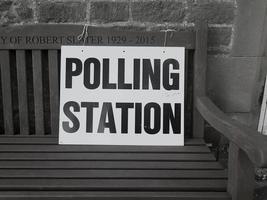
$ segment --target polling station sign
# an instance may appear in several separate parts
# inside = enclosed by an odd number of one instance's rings
[[[60,113],[59,132],[59,144],[82,144],[105,145],[156,145],[171,146],[184,144],[184,56],[185,52],[183,47],[118,47],[96,46],[62,46],[61,51]]]

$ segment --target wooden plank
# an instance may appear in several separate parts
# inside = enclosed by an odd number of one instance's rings
[[[51,190],[59,190],[78,191],[98,190],[106,191],[104,190],[121,191],[176,191],[174,190],[183,191],[226,191],[226,180],[208,179],[192,179],[189,181],[186,179],[176,179],[172,180],[156,179],[104,179],[44,179],[15,179],[1,179],[0,186],[0,190],[36,190],[40,191]]]
[[[83,25],[63,24],[35,24],[31,25],[0,27],[0,37],[5,38],[5,42],[0,41],[0,49],[60,49],[62,45],[83,45],[83,41],[78,41],[77,36],[83,31]],[[115,30],[111,28],[103,27],[89,27],[89,35],[85,45],[120,46],[163,46],[165,37],[165,32],[141,32],[121,30]],[[195,43],[195,33],[191,31],[182,31],[180,32],[173,32],[171,36],[168,39],[168,46],[183,46],[189,49],[194,49]],[[20,42],[15,44],[9,42],[11,37],[20,37]]]
[[[201,145],[206,145],[205,140],[204,142],[203,138],[185,138],[185,145],[189,146],[193,145],[192,146],[196,145],[203,146]]]
[[[22,136],[24,135],[16,136],[12,136],[0,135],[0,144],[41,144],[58,144],[58,137],[56,136],[42,136],[38,135],[30,136]],[[188,146],[204,146],[206,145],[203,139],[199,138],[185,138],[185,145]],[[72,145],[67,145],[70,146]],[[62,146],[64,146],[63,144]],[[165,147],[164,148],[165,150]],[[167,148],[168,150],[168,147]]]
[[[18,91],[18,96],[19,110],[20,130],[20,134],[24,135],[28,135],[29,133],[29,129],[28,112],[28,108],[27,91],[27,87],[26,68],[26,64],[25,51],[21,50],[17,50],[19,51],[16,51],[16,63],[17,71]]]
[[[0,169],[0,178],[130,178],[128,179],[136,178],[134,179],[141,178],[162,178],[177,179],[181,178],[194,179],[200,178],[211,179],[227,179],[227,174],[225,170],[153,170],[155,169],[149,170],[92,170],[82,169],[84,170],[70,169],[64,170],[60,169],[60,170],[56,169],[52,170],[37,169]]]
[[[194,62],[195,62],[194,67],[194,98],[193,119],[193,137],[199,138],[203,138],[204,134],[204,121],[200,114],[196,109],[195,106],[196,102],[196,97],[205,95],[206,91],[206,79],[207,57],[207,22],[203,21],[196,23],[196,46]]]
[[[233,200],[249,200],[253,199],[254,188],[255,184],[255,168],[251,161],[249,159],[245,152],[239,148],[234,143],[230,143],[229,160],[229,178],[227,191],[231,194]]]
[[[0,146],[3,144],[11,144],[9,145],[18,144],[24,144],[22,145],[31,144],[42,145],[46,144],[47,145],[54,144],[54,145],[58,144],[58,137],[53,137],[46,135],[48,136],[34,135],[27,136],[25,135],[16,135],[12,136],[0,135]]]
[[[153,146],[119,146],[97,145],[43,145],[21,145],[11,144],[7,145],[3,144],[1,145],[0,146],[0,151],[1,153],[6,152],[18,152],[16,153],[22,152],[20,153],[33,152],[38,153],[44,152],[48,153],[49,152],[64,152],[62,153],[74,152],[78,153],[79,152],[84,153],[89,152],[93,153],[100,152],[105,153],[105,152],[109,153],[130,152],[134,153],[135,152],[144,153],[148,152],[153,153],[210,153],[209,147],[205,146],[181,146],[175,147],[171,146],[167,147]]]
[[[20,153],[14,152],[16,153],[1,153],[0,160],[44,160],[66,160],[87,161],[91,160],[98,161],[96,160],[112,161],[110,160],[119,161],[133,161],[131,160],[138,161],[215,161],[215,157],[211,154],[185,153],[86,153],[82,152],[74,153],[68,153],[64,152],[60,153]]]
[[[41,55],[41,51],[39,50],[33,50],[32,53],[33,74],[33,78],[34,98],[34,102],[35,122],[35,134],[38,135],[44,135],[44,121],[43,94],[42,72],[42,66]]]
[[[71,200],[75,199],[84,200],[127,200],[125,199],[138,200],[142,199],[151,200],[210,200],[231,200],[230,196],[225,192],[197,192],[193,191],[187,192],[158,192],[156,191],[152,192],[140,191],[136,192],[130,191],[97,191],[99,192],[93,191],[34,191],[1,191],[0,195],[0,199],[7,200],[18,200],[16,199],[25,200],[31,200],[35,199],[48,200],[55,200],[55,198],[59,200]]]
[[[0,161],[0,169],[75,169],[73,168],[80,169],[174,169],[183,169],[187,170],[192,169],[223,169],[221,165],[217,162],[181,162],[173,161],[169,162],[165,161],[166,162],[158,161],[43,161],[34,160],[30,161]]]
[[[50,105],[50,112],[51,130],[51,134],[53,135],[57,135],[58,133],[59,113],[59,80],[58,67],[59,69],[58,62],[58,57],[57,50],[49,50],[48,53],[48,57],[49,77],[49,85]]]
[[[229,149],[228,166],[229,164],[228,173],[228,177],[227,192],[232,195],[234,191],[235,186],[236,188],[235,178],[234,178],[237,168],[236,169],[237,164],[237,159],[238,147],[231,142],[230,141]]]
[[[10,69],[9,52],[6,50],[0,50],[0,63],[1,71],[2,91],[3,111],[4,124],[5,134],[8,135],[13,135],[14,131],[13,117],[12,102],[12,95],[11,82]]]

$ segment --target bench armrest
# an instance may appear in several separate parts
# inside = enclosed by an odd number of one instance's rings
[[[229,117],[224,113],[207,97],[203,96],[204,97],[196,97],[196,107],[205,120],[213,127],[235,144],[246,153],[251,161],[255,166],[260,167],[267,167],[267,137],[239,122]]]

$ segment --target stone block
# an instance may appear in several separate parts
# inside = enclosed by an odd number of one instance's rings
[[[127,2],[116,2],[104,1],[101,1],[97,2],[91,2],[91,14],[90,12],[91,21],[97,23],[103,23],[124,21],[128,21],[129,19],[129,3]]]
[[[6,25],[14,23],[26,23],[30,21],[33,21],[33,6],[32,1],[28,0],[12,0],[14,1],[9,0],[5,0],[0,2],[0,22],[2,25]]]
[[[208,31],[208,46],[211,47],[218,47],[222,45],[227,46],[230,44],[231,40],[232,32],[232,28],[230,27],[210,27]]]
[[[190,1],[189,4],[188,12],[189,12],[188,18],[188,22],[195,22],[198,20],[207,20],[209,23],[214,24],[232,24],[234,19],[234,10],[235,10],[233,2],[215,1],[199,0],[195,0],[197,1]]]
[[[0,12],[4,12],[9,10],[13,2],[14,1],[8,0],[4,1],[1,1],[0,4]]]
[[[39,1],[38,4],[39,16],[38,18],[39,22],[45,23],[52,22],[58,23],[67,22],[81,22],[85,21],[86,17],[86,3],[82,1]]]
[[[186,7],[184,1],[134,1],[132,4],[132,16],[134,21],[145,22],[163,23],[166,22],[181,23],[185,20],[186,12]]]

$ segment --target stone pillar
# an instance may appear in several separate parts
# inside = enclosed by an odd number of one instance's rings
[[[237,15],[235,21],[234,28],[234,32],[233,45],[231,53],[231,59],[236,61],[234,62],[236,67],[242,70],[246,63],[249,63],[248,70],[247,72],[251,71],[249,75],[251,80],[253,80],[248,87],[251,89],[247,92],[250,92],[248,101],[246,103],[248,114],[237,114],[233,116],[242,120],[243,119],[245,123],[249,123],[253,128],[257,127],[259,110],[261,106],[259,102],[260,95],[263,89],[264,79],[266,74],[267,68],[267,59],[266,55],[267,43],[267,0],[237,0]]]

